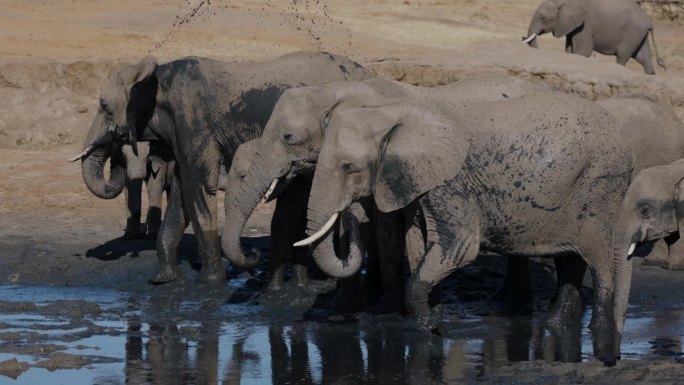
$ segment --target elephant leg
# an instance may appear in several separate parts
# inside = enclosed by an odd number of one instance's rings
[[[420,330],[427,332],[435,332],[441,320],[441,306],[436,304],[431,307],[430,295],[434,287],[459,266],[472,262],[476,257],[479,250],[479,237],[462,229],[455,229],[452,233],[462,236],[450,250],[446,250],[437,242],[431,243],[424,257],[419,264],[415,272],[411,277],[407,286],[406,295],[407,310],[412,320]]]
[[[405,253],[404,224],[401,212],[387,213],[381,213],[376,207],[373,220],[377,242],[379,265],[382,287],[382,298],[368,311],[375,314],[384,314],[404,311],[405,273],[404,269],[405,259]]]
[[[590,57],[593,51],[593,39],[591,35],[586,28],[581,31],[576,33],[571,36],[571,47],[572,53],[586,57]]]
[[[565,47],[565,52],[568,53],[573,53],[572,38],[568,36],[566,36]]]
[[[151,239],[156,239],[161,224],[162,212],[162,202],[166,184],[166,166],[163,164],[151,164],[150,167],[147,182],[148,202],[149,202],[146,220],[147,232],[147,236]]]
[[[212,159],[212,154],[216,160],[213,164],[195,165],[185,165],[185,167],[179,167],[182,180],[181,184],[183,203],[197,239],[202,265],[197,281],[201,283],[212,283],[226,281],[226,273],[221,260],[221,253],[217,225],[217,207],[216,194],[218,182],[219,160],[218,150],[213,154],[207,149],[204,154],[206,159]]]
[[[558,283],[558,292],[554,306],[549,315],[546,322],[547,327],[554,330],[559,330],[569,323],[580,320],[583,308],[582,305],[581,290],[587,266],[586,262],[576,255],[554,258]]]
[[[406,253],[408,260],[409,271],[412,275],[417,268],[418,265],[426,250],[426,225],[424,216],[421,208],[416,204],[412,204],[403,210],[403,222],[405,226],[405,241]]]
[[[144,234],[141,230],[141,207],[142,183],[143,183],[142,179],[132,179],[126,178],[125,193],[127,212],[127,223],[123,238],[128,239],[140,238]]]
[[[527,258],[507,257],[507,268],[503,285],[492,298],[494,300],[508,303],[512,302],[517,303],[529,301],[531,297],[531,280],[529,270],[529,262]]]
[[[148,282],[154,284],[160,284],[175,280],[183,275],[177,264],[177,253],[179,244],[183,234],[188,225],[187,217],[183,203],[179,179],[175,177],[172,182],[168,197],[168,202],[165,214],[160,229],[156,244],[158,259],[158,265],[157,270]]]
[[[594,301],[592,317],[590,324],[590,329],[592,333],[593,347],[594,355],[608,366],[615,365],[616,359],[614,346],[615,332],[614,308],[613,295],[613,258],[610,246],[606,247],[601,250],[596,246],[593,250],[582,252],[583,258],[587,263],[593,279],[593,297]]]
[[[646,74],[654,75],[655,73],[652,62],[651,54],[650,49],[650,45],[648,39],[647,40],[648,35],[644,40],[639,48],[635,53],[633,57],[636,61],[642,65]]]
[[[293,243],[300,239],[306,238],[306,213],[308,197],[312,178],[308,176],[296,176],[288,187],[278,198],[271,223],[271,254],[269,264],[269,271],[271,279],[267,290],[282,290],[284,282],[286,267],[286,258],[288,254],[292,256],[292,267],[296,285],[302,287],[308,287],[308,277],[309,255],[308,248],[298,248],[292,247]]]
[[[684,238],[680,237],[678,240],[669,245],[668,252],[668,259],[667,264],[665,267],[669,269],[684,270]]]

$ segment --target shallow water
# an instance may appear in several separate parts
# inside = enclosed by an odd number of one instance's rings
[[[74,368],[60,368],[66,363],[50,368],[31,367],[16,378],[0,376],[0,383],[27,384],[79,384],[208,383],[249,384],[411,383],[421,384],[439,382],[457,383],[476,379],[494,368],[517,361],[540,360],[586,361],[591,358],[592,344],[587,327],[591,311],[585,311],[581,330],[569,330],[564,336],[556,336],[541,328],[542,314],[534,311],[521,315],[503,311],[474,311],[457,317],[445,315],[442,338],[405,330],[402,317],[360,315],[349,322],[323,323],[301,321],[301,312],[293,309],[265,309],[262,305],[228,305],[220,295],[201,301],[177,297],[133,294],[106,289],[0,285],[0,361],[14,359],[38,366],[56,351],[84,358],[85,362]],[[684,303],[675,303],[664,311],[645,311],[636,306],[630,307],[622,350],[624,360],[638,360],[653,356],[681,357],[684,334]]]

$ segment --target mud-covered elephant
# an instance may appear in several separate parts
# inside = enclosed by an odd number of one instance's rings
[[[272,288],[282,288],[285,256],[290,252],[294,257],[296,277],[303,276],[303,248],[292,248],[292,243],[302,238],[306,223],[306,209],[311,181],[330,113],[367,104],[374,104],[400,97],[424,95],[438,98],[440,92],[448,92],[453,96],[459,93],[463,98],[500,99],[519,96],[525,93],[545,90],[545,86],[506,76],[490,76],[465,79],[447,86],[430,89],[382,79],[372,79],[361,83],[353,82],[336,83],[322,87],[305,87],[287,90],[279,100],[261,138],[249,143],[249,150],[240,146],[240,154],[252,153],[253,164],[246,170],[238,170],[235,163],[228,174],[240,174],[240,184],[226,195],[225,207],[227,219],[222,234],[222,244],[225,255],[237,266],[253,266],[259,261],[256,255],[245,255],[240,247],[239,239],[247,220],[260,201],[278,198],[278,207],[284,202],[289,202],[283,210],[276,208],[271,234],[276,234],[281,221],[276,219],[279,212],[287,213],[287,236],[272,237],[271,260]],[[402,240],[388,241],[396,233],[404,233],[406,225],[397,215],[369,212],[367,216],[373,218],[376,230],[384,241],[376,246],[367,245],[371,253],[375,247],[379,256],[384,296],[374,310],[382,312],[403,308],[404,246]],[[422,234],[414,232],[413,236],[406,237],[407,245],[409,255],[418,255],[423,248]],[[415,264],[412,259],[409,263],[413,268]]]
[[[653,30],[652,20],[634,0],[544,0],[535,11],[528,28],[527,36],[523,38],[524,42],[537,48],[537,36],[550,32],[557,38],[566,37],[565,48],[567,52],[589,57],[593,51],[617,57],[617,63],[624,66],[631,57],[642,65],[646,74],[654,74],[651,55],[651,49],[648,39],[650,34],[658,64],[665,69],[664,61],[658,56]]]
[[[138,142],[136,155],[131,145],[122,145],[122,152],[124,157],[126,172],[126,180],[125,185],[127,218],[124,239],[142,238],[155,239],[160,228],[162,217],[162,208],[163,194],[169,192],[173,176],[174,162],[171,152],[161,141],[150,141],[148,142]],[[144,229],[141,225],[142,198],[142,187],[145,183],[148,199],[148,209]]]
[[[592,102],[562,93],[536,93],[508,100],[480,102],[409,100],[383,106],[352,109],[334,113],[322,143],[309,200],[308,232],[313,235],[302,243],[331,243],[331,237],[323,230],[356,199],[372,196],[379,210],[387,212],[421,209],[425,218],[427,241],[426,250],[408,284],[406,295],[407,306],[416,324],[423,330],[434,330],[439,324],[439,307],[428,305],[428,296],[433,287],[455,269],[474,260],[480,249],[506,255],[569,258],[580,257],[587,263],[593,276],[594,306],[591,325],[595,355],[608,364],[613,364],[618,357],[631,276],[631,266],[627,258],[632,235],[614,226],[615,217],[630,180],[632,158],[609,113]],[[360,267],[358,258],[333,264],[342,269],[326,269],[331,263],[318,264],[322,269],[332,275],[346,274]],[[336,256],[316,254],[329,248],[319,246],[313,251],[317,261]]]
[[[597,101],[597,103],[608,111],[618,122],[619,131],[624,138],[633,157],[632,179],[642,170],[655,166],[668,164],[684,157],[684,125],[671,107],[640,98],[615,97]],[[646,262],[667,268],[684,269],[684,242],[672,237],[667,239],[659,239],[646,250],[638,250],[646,254]],[[500,292],[515,298],[525,297],[529,278],[527,259],[513,258],[509,260],[505,284]],[[566,309],[558,314],[575,314],[582,311],[580,292],[586,265],[578,258],[574,263],[572,283],[568,283],[559,289],[559,297],[563,298]],[[556,324],[563,323],[563,319],[550,318],[549,323]],[[558,270],[562,270],[567,261],[561,261],[561,265],[556,266]]]
[[[100,106],[89,131],[81,154],[82,172],[87,187],[98,197],[111,199],[121,192],[126,181],[120,148],[121,144],[131,144],[136,152],[137,140],[159,139],[171,149],[176,165],[168,203],[157,241],[158,269],[149,281],[153,283],[161,283],[176,279],[181,273],[177,265],[177,248],[185,228],[191,223],[197,237],[202,264],[198,281],[211,282],[225,280],[225,271],[221,265],[216,213],[216,194],[220,161],[229,169],[233,154],[241,143],[259,137],[279,96],[287,88],[308,85],[318,85],[351,79],[362,80],[370,76],[359,64],[344,58],[323,52],[297,52],[264,62],[227,62],[195,57],[189,57],[158,65],[155,57],[148,56],[136,64],[127,66],[113,73],[101,91]],[[109,179],[105,179],[103,169],[108,158],[112,167]]]

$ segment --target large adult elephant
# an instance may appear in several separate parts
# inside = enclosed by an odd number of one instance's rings
[[[537,48],[537,36],[550,32],[556,37],[566,37],[565,52],[589,57],[593,51],[617,57],[617,63],[624,66],[631,57],[642,65],[646,74],[655,74],[652,63],[650,45],[648,39],[650,34],[658,64],[665,69],[664,61],[658,56],[653,30],[652,20],[634,0],[544,0],[536,10],[529,24],[527,36],[523,38],[524,42]]]
[[[361,80],[371,76],[358,64],[345,58],[323,52],[299,52],[262,62],[227,62],[195,57],[182,58],[159,66],[152,55],[114,72],[101,91],[100,106],[89,131],[81,154],[83,178],[87,186],[96,196],[107,199],[115,198],[124,188],[125,177],[120,145],[131,144],[135,152],[138,140],[155,139],[163,141],[171,150],[177,164],[168,204],[157,241],[158,269],[149,281],[153,283],[162,283],[176,279],[181,274],[177,264],[177,248],[185,228],[191,223],[197,237],[202,263],[199,281],[206,282],[225,280],[225,272],[221,265],[216,214],[216,193],[221,160],[229,168],[233,154],[241,143],[260,136],[277,100],[286,88],[308,85],[317,85],[346,80]],[[110,180],[105,179],[103,170],[108,158],[111,165]]]
[[[394,98],[428,96],[438,99],[443,91],[467,99],[493,100],[517,97],[523,94],[547,89],[545,86],[506,76],[472,77],[446,86],[430,89],[382,79],[372,79],[361,83],[353,82],[336,83],[321,87],[303,87],[286,91],[279,100],[261,138],[249,143],[249,149],[240,147],[240,153],[253,159],[248,169],[238,169],[235,164],[229,172],[229,179],[242,181],[226,194],[225,209],[227,218],[222,235],[223,251],[230,261],[239,266],[248,267],[258,264],[258,255],[245,255],[238,242],[246,222],[259,202],[275,198],[288,204],[280,211],[277,207],[272,224],[272,233],[284,235],[272,238],[271,259],[272,289],[280,289],[283,283],[285,255],[294,255],[295,278],[305,276],[302,255],[307,252],[301,248],[292,248],[292,243],[302,237],[306,224],[306,207],[313,173],[331,112],[372,104],[382,103]],[[402,241],[394,238],[397,233],[404,233],[406,225],[396,215],[370,212],[369,216],[373,218],[375,230],[384,241],[377,245],[384,295],[374,311],[385,312],[403,308],[404,246]],[[414,233],[406,239],[409,256],[419,254],[424,245],[420,239],[423,235]],[[282,223],[286,223],[287,231],[276,231]],[[278,219],[281,212],[288,218],[285,222]],[[409,260],[410,266],[415,267],[414,260]]]
[[[627,139],[626,143],[633,157],[632,180],[642,170],[660,165],[666,165],[684,157],[684,124],[676,115],[671,107],[640,98],[616,97],[598,101],[597,103],[604,108],[616,119],[621,135]],[[559,298],[563,298],[563,308],[552,314],[549,320],[550,324],[561,324],[565,319],[583,311],[580,293],[586,265],[581,259],[574,259],[575,267],[570,268],[572,276],[565,285],[559,288]],[[658,239],[646,253],[646,262],[668,268],[684,269],[684,242],[672,238]],[[504,286],[500,292],[518,298],[528,294],[520,288],[526,288],[530,277],[527,260],[518,258],[510,258]],[[558,270],[563,270],[569,261],[559,260]]]
[[[593,276],[594,306],[591,325],[595,355],[610,366],[618,356],[631,277],[631,265],[627,259],[633,234],[614,226],[615,218],[630,180],[632,158],[609,113],[594,103],[564,93],[536,93],[509,100],[465,103],[457,99],[443,102],[409,100],[382,106],[346,110],[333,114],[320,151],[309,200],[308,231],[315,234],[300,244],[320,242],[314,251],[316,261],[336,258],[328,253],[331,237],[324,230],[355,200],[371,196],[382,212],[421,208],[425,219],[428,246],[408,284],[407,305],[418,326],[425,330],[434,330],[440,321],[435,307],[430,308],[427,298],[432,288],[455,269],[473,261],[481,249],[507,255],[568,258],[580,257],[587,263]],[[361,266],[359,259],[350,259],[340,263],[319,263],[320,267],[333,276],[345,275]]]

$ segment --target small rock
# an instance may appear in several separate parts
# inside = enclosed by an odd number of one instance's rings
[[[83,107],[79,107],[78,112],[79,113],[87,113],[89,111],[88,107],[82,106]]]
[[[25,362],[20,362],[15,358],[12,359],[0,362],[0,375],[2,375],[15,379],[28,369],[31,366]]]
[[[35,365],[37,367],[44,368],[50,371],[54,371],[58,369],[79,369],[83,367],[92,363],[92,361],[84,359],[83,357],[60,352],[54,354],[48,359],[40,362]]]

